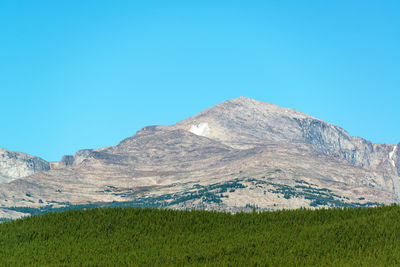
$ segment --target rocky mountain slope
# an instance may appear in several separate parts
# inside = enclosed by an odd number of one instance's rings
[[[311,144],[315,150],[334,157],[344,159],[353,165],[381,170],[396,175],[400,175],[400,152],[395,145],[374,144],[359,137],[352,137],[344,130],[337,126],[330,124],[294,110],[280,107],[248,98],[240,97],[204,111],[177,124],[177,127],[217,140],[228,145],[240,148],[253,147],[259,144],[272,143],[290,143],[294,145],[300,143]],[[207,129],[201,133],[199,129]]]
[[[44,160],[40,158],[36,157],[23,153],[10,151],[0,148],[0,183],[9,182],[15,179],[28,176],[38,172],[46,171],[50,169],[49,163]]]
[[[152,126],[144,128],[115,146],[101,149],[80,151],[74,156],[66,156],[54,168],[0,185],[0,207],[9,210],[28,212],[33,210],[76,205],[126,205],[177,208],[197,208],[236,211],[257,208],[267,210],[307,207],[368,206],[379,204],[399,203],[400,193],[400,145],[375,144],[358,137],[351,137],[345,130],[302,113],[244,97],[240,97],[220,104],[171,126]]]

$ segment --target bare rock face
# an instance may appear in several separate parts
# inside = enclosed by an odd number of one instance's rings
[[[6,182],[23,177],[25,177],[42,171],[46,171],[50,169],[49,163],[41,158],[36,157],[23,153],[10,151],[0,148],[0,182]]]
[[[352,137],[344,130],[338,127],[319,120],[311,119],[296,119],[303,132],[303,136],[306,142],[313,145],[315,149],[320,151],[325,154],[338,158],[344,159],[353,165],[380,170],[391,174],[398,175],[396,164],[394,160],[395,155],[394,154],[397,150],[395,145],[379,144],[373,144],[370,142],[358,137]]]
[[[60,168],[70,166],[78,166],[89,157],[90,153],[94,150],[90,149],[82,149],[84,150],[80,150],[75,153],[75,156],[69,155],[64,155],[59,163],[58,162],[57,168]]]
[[[74,157],[74,161],[73,165],[76,166],[80,165],[83,162],[88,158],[93,150],[94,149],[83,149],[76,152]]]
[[[182,209],[190,208],[232,211],[251,210],[253,206],[263,210],[289,209],[304,207],[361,207],[381,204],[400,203],[400,145],[374,144],[359,137],[352,137],[345,130],[297,111],[243,97],[226,101],[171,126],[148,126],[115,146],[94,150],[80,150],[73,156],[64,156],[56,168],[0,185],[0,208],[21,207],[66,206],[74,204],[121,202],[125,205],[163,207]]]
[[[398,145],[393,148],[392,152],[389,153],[389,158],[392,165],[397,172],[398,176],[400,176],[400,142]]]
[[[58,165],[58,167],[72,166],[74,163],[74,157],[70,155],[64,155]]]

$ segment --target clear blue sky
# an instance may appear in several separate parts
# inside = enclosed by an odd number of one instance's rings
[[[32,154],[48,160],[59,160],[63,154],[74,154],[77,149],[110,146],[131,135],[144,126],[157,124],[170,125],[230,98],[245,96],[296,109],[340,126],[353,135],[361,136],[374,142],[399,143],[400,136],[400,1],[336,0],[316,1],[214,1],[139,1],[23,0],[1,0],[0,5],[0,90],[1,96],[0,147]]]

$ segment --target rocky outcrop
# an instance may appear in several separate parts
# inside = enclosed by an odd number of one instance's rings
[[[8,182],[13,180],[19,178],[25,177],[42,171],[46,171],[50,169],[49,163],[41,158],[36,157],[23,153],[10,151],[0,148],[0,182]]]
[[[58,165],[58,167],[72,166],[74,163],[74,157],[70,155],[64,155]]]
[[[76,152],[74,158],[74,166],[78,166],[79,165],[89,157],[93,150],[94,149],[83,149]]]
[[[397,171],[397,172],[400,177],[400,142],[396,147],[395,146],[390,154],[390,159],[392,164]]]
[[[77,151],[75,154],[75,156],[69,155],[64,155],[61,160],[57,165],[57,168],[60,168],[70,166],[79,166],[83,161],[87,159],[92,152],[94,150],[90,149],[84,149]]]
[[[383,144],[374,144],[366,140],[359,137],[352,137],[344,130],[339,127],[335,126],[319,120],[307,118],[305,119],[295,119],[301,128],[306,142],[313,145],[315,149],[325,154],[338,158],[345,159],[350,163],[357,166],[375,169],[392,174],[398,175],[398,170],[395,162],[396,158],[395,154],[397,150],[395,145]]]

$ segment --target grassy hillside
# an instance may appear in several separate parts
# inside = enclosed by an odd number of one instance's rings
[[[375,266],[400,265],[400,209],[397,205],[388,207],[321,210],[304,210],[235,214],[201,211],[184,211],[134,208],[113,208],[78,210],[44,214],[0,224],[0,265],[9,266],[44,265],[70,266],[95,265],[101,266],[108,265],[116,266],[125,265],[213,265],[268,265],[291,266],[296,265]]]

